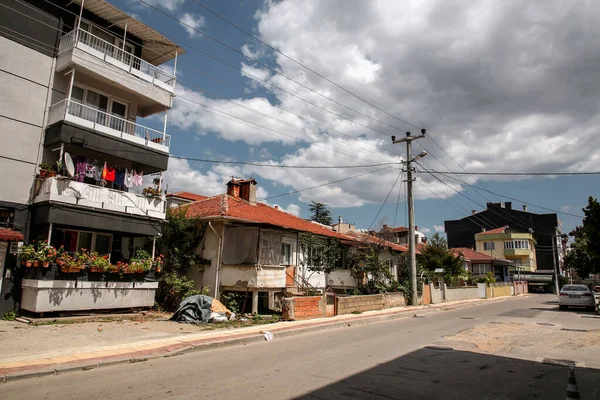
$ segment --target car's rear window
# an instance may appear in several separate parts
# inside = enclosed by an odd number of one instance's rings
[[[573,291],[584,292],[589,291],[586,289],[588,288],[584,286],[566,285],[568,286],[564,286],[562,290],[565,291]]]

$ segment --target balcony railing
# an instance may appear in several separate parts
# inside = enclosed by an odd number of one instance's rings
[[[94,130],[129,141],[140,144],[159,150],[168,152],[170,145],[170,136],[164,133],[129,121],[117,116],[112,115],[97,109],[68,99],[65,99],[50,106],[48,117],[48,126],[63,119]]]
[[[112,189],[76,181],[62,177],[53,177],[44,179],[39,186],[36,191],[33,203],[38,203],[48,201],[70,204],[94,208],[100,210],[104,210],[151,217],[155,218],[164,219],[165,215],[165,199],[162,197],[150,197],[139,194]]]
[[[75,29],[61,37],[59,45],[59,55],[75,47],[99,58],[110,64],[115,66],[133,75],[154,85],[170,92],[174,91],[176,79],[175,75],[163,70],[104,40],[80,28],[77,35],[77,29]]]

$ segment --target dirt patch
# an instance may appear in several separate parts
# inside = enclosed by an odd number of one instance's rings
[[[509,322],[507,323],[493,323],[482,325],[462,331],[457,334],[446,339],[454,342],[458,341],[475,345],[478,352],[490,354],[514,354],[538,352],[543,353],[551,350],[570,351],[582,350],[589,347],[600,348],[600,329],[587,331],[583,330],[565,330],[555,326]]]

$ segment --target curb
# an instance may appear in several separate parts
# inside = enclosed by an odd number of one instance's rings
[[[253,332],[226,339],[213,338],[199,339],[198,341],[160,347],[155,349],[135,352],[82,361],[77,361],[61,364],[54,364],[53,368],[47,365],[27,371],[21,369],[26,367],[15,368],[15,372],[0,375],[0,381],[6,383],[13,381],[56,375],[77,371],[86,371],[114,365],[144,362],[155,359],[175,357],[189,353],[249,344],[264,341],[263,333],[269,329],[257,333]],[[470,300],[412,307],[408,306],[398,310],[371,315],[358,315],[346,318],[341,321],[320,321],[308,326],[290,327],[282,327],[271,330],[275,339],[284,338],[302,334],[357,325],[366,325],[379,322],[390,321],[412,317],[411,313],[422,311],[429,313],[444,311],[449,307],[452,309],[483,305],[507,300],[528,297],[527,295],[519,295],[490,299]]]

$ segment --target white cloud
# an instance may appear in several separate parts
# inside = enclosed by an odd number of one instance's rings
[[[185,1],[186,0],[144,0],[147,4],[157,7],[161,7],[170,11],[175,11],[182,7]],[[142,3],[141,3],[136,0],[129,0],[133,7],[138,8],[149,8]]]
[[[291,203],[286,207],[282,207],[277,205],[273,205],[279,207],[279,209],[283,211],[293,215],[299,217],[301,213],[301,208],[298,204]]]
[[[428,234],[432,232],[433,231],[429,228],[425,227],[420,227],[419,231],[420,231],[425,234]]]
[[[434,225],[434,228],[435,232],[440,233],[444,233],[445,231],[445,229],[443,225]]]
[[[560,207],[561,211],[565,212],[569,212],[571,209],[571,207],[567,205],[564,205]]]
[[[199,36],[199,33],[193,29],[199,29],[205,25],[205,18],[204,16],[187,13],[184,13],[180,18],[182,25],[187,32],[190,37],[193,38]]]

